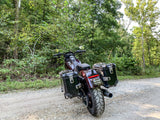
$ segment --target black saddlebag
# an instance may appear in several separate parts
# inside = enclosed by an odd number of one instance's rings
[[[102,63],[98,63],[93,65],[93,69],[95,69],[100,76],[100,77],[102,80],[104,84],[104,87],[108,88],[114,86],[116,86],[118,82],[116,71],[116,65],[113,63],[108,64]]]
[[[65,98],[72,98],[78,96],[80,85],[80,84],[77,72],[69,71],[65,72],[67,71],[60,73],[61,79],[62,77],[65,93],[64,94]]]

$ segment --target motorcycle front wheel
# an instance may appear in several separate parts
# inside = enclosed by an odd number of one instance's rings
[[[105,107],[104,97],[102,91],[98,88],[94,89],[91,89],[89,93],[89,103],[87,109],[88,107],[88,110],[93,116],[98,117],[102,115],[104,111]]]

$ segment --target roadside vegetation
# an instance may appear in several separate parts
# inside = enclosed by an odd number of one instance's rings
[[[156,77],[160,77],[160,33],[158,20],[160,17],[160,9],[156,6],[159,0],[136,0],[136,4],[135,6],[133,0],[128,1],[126,0],[122,0],[126,7],[125,11],[125,15],[129,17],[129,21],[123,20],[123,14],[119,10],[121,7],[121,3],[116,0],[77,0],[75,3],[75,0],[1,0],[0,3],[0,91],[4,91],[22,89],[31,88],[38,89],[46,87],[47,88],[56,86],[60,84],[59,76],[57,74],[62,70],[64,70],[63,59],[54,58],[53,55],[59,52],[74,51],[81,48],[87,51],[85,54],[78,56],[81,61],[92,65],[97,62],[116,63],[119,80],[130,79],[134,79]],[[140,26],[133,26],[132,30],[128,31],[132,20]]]

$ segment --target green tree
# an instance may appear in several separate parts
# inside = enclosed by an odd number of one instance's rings
[[[136,38],[135,39],[133,51],[134,55],[140,60],[142,59],[143,63],[143,71],[145,68],[147,56],[146,58],[145,53],[147,52],[150,63],[151,65],[151,52],[150,54],[151,49],[154,45],[152,43],[153,39],[155,39],[153,35],[152,29],[157,26],[157,22],[156,22],[158,18],[159,14],[160,13],[158,7],[157,9],[156,5],[158,1],[159,0],[147,0],[149,1],[143,0],[137,0],[135,6],[132,0],[123,0],[123,1],[125,4],[126,5],[125,14],[134,21],[138,23],[139,25],[139,27],[135,27],[133,34],[134,34]],[[141,50],[139,49],[140,47],[141,49]]]

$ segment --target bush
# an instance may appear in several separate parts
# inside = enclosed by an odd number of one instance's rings
[[[1,75],[0,81],[8,79],[7,78],[8,75],[9,77],[10,70],[6,68],[2,68],[1,70],[0,68],[0,77]]]
[[[36,56],[32,57],[29,57],[29,56],[20,60],[21,59],[8,59],[3,61],[3,64],[1,69],[0,70],[0,74],[1,78],[0,76],[1,81],[9,79],[11,80],[12,79],[17,79],[26,80],[32,78],[36,78],[36,76],[40,76],[41,74],[45,75],[43,74],[49,74],[47,73],[51,71],[51,69],[47,69],[48,65],[49,67],[49,61],[44,57],[34,55]]]
[[[115,63],[116,64],[119,75],[138,75],[142,74],[141,69],[141,67],[139,67],[139,63],[134,59],[136,58],[124,56],[122,57],[116,57],[112,58],[111,62]]]
[[[147,66],[145,69],[145,74],[147,75],[151,75],[152,73],[152,75],[160,72],[160,66]]]

